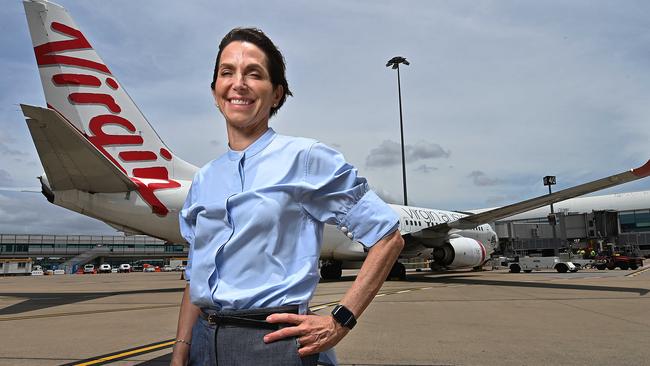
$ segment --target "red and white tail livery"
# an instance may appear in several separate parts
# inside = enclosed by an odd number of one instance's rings
[[[174,155],[165,145],[119,82],[63,7],[47,1],[25,1],[24,3],[36,59],[48,108],[54,110],[66,121],[74,127],[98,150],[134,183],[140,196],[150,205],[153,212],[164,217],[170,210],[158,196],[160,190],[180,188],[182,180],[191,180],[196,168]]]

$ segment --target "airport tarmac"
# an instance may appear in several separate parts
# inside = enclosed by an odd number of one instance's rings
[[[650,365],[650,265],[637,271],[605,271],[587,270],[576,273],[541,272],[512,274],[504,270],[476,272],[458,271],[435,274],[428,271],[408,272],[408,281],[388,281],[361,318],[358,325],[337,347],[340,365],[573,365]],[[24,277],[0,277],[0,365],[168,365],[176,325],[178,308],[184,284],[178,272]],[[325,315],[351,284],[355,271],[345,271],[343,281],[320,283],[311,306]]]

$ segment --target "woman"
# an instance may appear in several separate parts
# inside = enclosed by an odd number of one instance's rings
[[[216,104],[226,121],[229,149],[227,153],[204,166],[196,175],[180,217],[181,232],[191,246],[186,274],[187,283],[181,306],[172,364],[265,365],[315,365],[320,353],[328,351],[346,335],[377,292],[403,246],[396,214],[369,189],[366,183],[339,153],[314,140],[277,135],[268,125],[269,118],[279,110],[290,93],[286,79],[284,59],[278,49],[262,31],[249,28],[235,28],[220,43],[211,87]],[[345,234],[371,249],[355,281],[331,316],[308,315],[308,305],[318,282],[318,261],[324,223],[334,224]],[[336,363],[329,351],[329,363]]]

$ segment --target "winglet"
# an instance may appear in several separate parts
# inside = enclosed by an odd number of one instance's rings
[[[650,160],[649,160],[642,166],[631,170],[632,173],[640,178],[649,176],[650,174]]]

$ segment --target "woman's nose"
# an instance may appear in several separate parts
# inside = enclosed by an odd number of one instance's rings
[[[242,90],[247,89],[246,80],[243,75],[239,74],[235,76],[233,87],[236,90]]]

